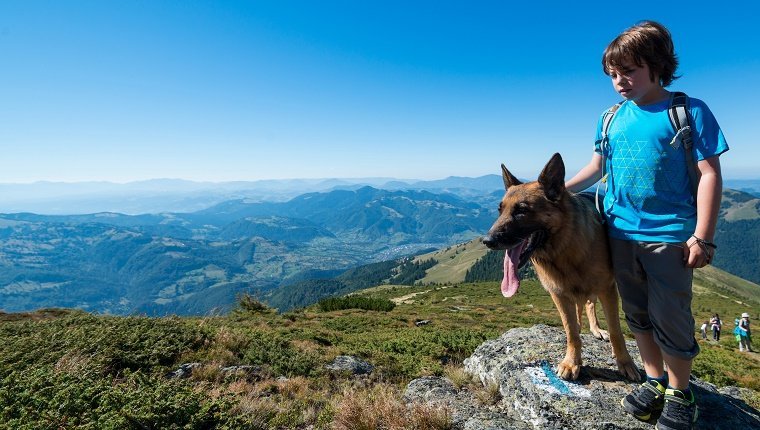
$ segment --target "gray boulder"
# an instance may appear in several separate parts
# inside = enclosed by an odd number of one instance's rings
[[[408,403],[417,402],[426,403],[438,407],[443,407],[450,411],[453,425],[455,429],[478,430],[491,430],[504,429],[527,430],[532,428],[501,413],[493,408],[489,409],[479,404],[471,392],[464,390],[458,390],[449,379],[438,377],[423,377],[414,380],[408,384],[404,394],[404,400]]]
[[[264,367],[256,365],[239,365],[220,368],[220,373],[226,378],[232,379],[235,378],[243,378],[250,381],[256,381],[265,379],[270,376],[269,372]]]
[[[374,367],[368,363],[352,356],[337,356],[333,361],[325,366],[325,368],[333,372],[340,373],[348,373],[356,375],[371,373],[374,369]]]
[[[477,430],[494,429],[652,429],[656,418],[649,423],[641,422],[623,412],[619,400],[639,383],[624,380],[617,372],[609,343],[599,340],[588,334],[582,334],[583,349],[582,353],[583,367],[578,381],[564,381],[557,376],[554,369],[564,356],[566,340],[563,329],[537,325],[530,328],[518,328],[510,330],[497,339],[484,342],[464,363],[465,370],[481,383],[497,385],[502,398],[494,405],[481,405],[465,387],[458,391],[448,379],[427,377],[414,380],[406,387],[405,398],[407,402],[422,402],[450,409],[455,429]],[[720,429],[760,428],[760,413],[743,400],[749,390],[726,387],[719,391],[711,384],[692,378],[692,385],[701,407],[696,429]],[[635,343],[629,340],[627,347],[638,367],[642,368]]]
[[[194,369],[199,367],[203,364],[195,362],[193,363],[187,363],[181,364],[177,370],[167,373],[165,377],[172,378],[185,379],[190,377]]]

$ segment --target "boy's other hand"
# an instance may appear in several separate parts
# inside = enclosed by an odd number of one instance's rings
[[[684,257],[683,259],[687,267],[694,268],[701,268],[711,263],[713,250],[708,248],[706,252],[704,247],[700,245],[696,239],[693,237],[686,241],[683,247],[684,251]]]

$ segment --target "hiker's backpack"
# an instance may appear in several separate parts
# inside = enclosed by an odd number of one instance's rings
[[[671,96],[668,111],[670,122],[675,134],[669,145],[676,149],[682,146],[685,152],[685,157],[687,166],[687,170],[695,205],[696,203],[698,181],[696,164],[692,150],[693,142],[691,125],[693,124],[689,104],[689,98],[684,92],[672,92]],[[602,123],[602,137],[599,142],[602,154],[602,177],[601,182],[606,183],[607,178],[606,165],[604,154],[605,146],[609,140],[608,133],[613,117],[623,102],[619,102],[610,108],[603,114]],[[597,210],[602,213],[598,198],[599,190],[597,186],[596,196],[596,202]]]

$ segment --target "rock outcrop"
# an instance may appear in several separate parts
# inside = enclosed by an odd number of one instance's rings
[[[421,402],[445,407],[451,412],[454,428],[467,430],[526,429],[652,429],[656,418],[650,423],[641,422],[623,412],[619,400],[637,384],[623,379],[617,372],[609,343],[598,340],[589,334],[582,334],[583,350],[582,354],[583,366],[579,379],[572,382],[561,380],[554,371],[556,364],[563,358],[566,344],[564,330],[537,324],[530,328],[518,328],[510,330],[497,339],[484,342],[464,363],[465,370],[484,385],[496,385],[502,398],[494,405],[482,404],[468,388],[457,389],[447,378],[429,377],[416,379],[407,386],[405,397],[406,402]],[[741,429],[760,428],[760,413],[745,402],[744,397],[750,390],[726,387],[719,390],[713,385],[694,378],[692,384],[700,406],[698,429]],[[642,368],[635,342],[629,341],[627,346],[638,367]]]
[[[374,369],[374,367],[368,363],[352,356],[337,356],[332,362],[324,366],[327,369],[333,372],[340,373],[346,373],[356,375],[370,374]]]
[[[245,365],[238,365],[240,366],[218,367],[219,373],[226,378],[244,378],[250,381],[264,379],[270,376],[268,371],[263,366]],[[178,369],[167,373],[165,376],[168,378],[185,379],[190,378],[197,369],[204,367],[204,363],[194,362],[181,364]]]
[[[171,378],[175,378],[184,379],[189,378],[192,374],[193,370],[202,366],[202,363],[192,362],[194,363],[187,363],[181,364],[177,370],[167,373],[165,377]]]

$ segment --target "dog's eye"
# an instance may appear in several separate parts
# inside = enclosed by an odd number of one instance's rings
[[[513,216],[517,218],[518,217],[523,217],[529,211],[529,207],[527,204],[523,203],[519,203],[514,206],[512,213]]]

